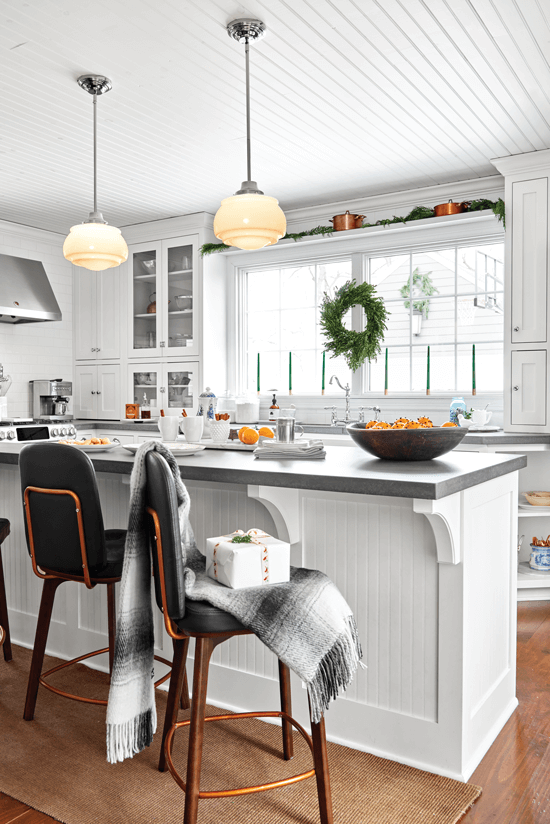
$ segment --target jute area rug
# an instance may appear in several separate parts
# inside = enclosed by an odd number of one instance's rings
[[[24,722],[22,716],[31,652],[16,646],[11,664],[0,661],[0,791],[66,824],[178,824],[183,820],[184,795],[168,773],[158,773],[157,765],[161,735],[157,732],[153,746],[124,764],[108,765],[105,759],[105,708],[63,699],[40,687],[34,722]],[[335,824],[456,824],[482,791],[478,787],[443,778],[329,742],[329,757]],[[240,720],[206,724],[201,789],[219,789],[263,783],[310,769],[311,754],[299,734],[295,734],[295,758],[290,762],[283,761],[280,728],[255,720]],[[200,800],[198,824],[320,824],[314,778],[285,788],[238,798]],[[92,697],[106,697],[107,676],[79,665],[54,675],[56,686]],[[174,760],[184,775],[187,732],[182,730],[176,737]],[[156,691],[160,729],[164,718],[165,693]],[[56,658],[46,659],[47,668],[55,665]],[[180,711],[180,721],[189,713]]]

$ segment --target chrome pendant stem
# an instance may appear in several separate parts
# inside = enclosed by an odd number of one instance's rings
[[[250,83],[249,60],[249,39],[247,35],[245,43],[246,82],[246,113],[247,143],[247,181],[252,180],[251,171],[251,142],[250,119]]]
[[[93,99],[93,193],[94,204],[93,209],[94,213],[97,213],[97,95],[94,94]]]

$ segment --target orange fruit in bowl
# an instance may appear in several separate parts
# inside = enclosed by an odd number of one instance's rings
[[[241,429],[242,435],[239,433],[240,440],[247,445],[251,445],[256,444],[259,440],[259,432],[253,429],[249,428],[245,428],[243,432]]]
[[[456,427],[457,425],[456,423],[449,421],[446,422],[442,424],[442,427]]]
[[[274,438],[274,434],[272,430],[268,427],[265,426],[260,428],[258,433],[260,437],[261,436],[269,438]]]

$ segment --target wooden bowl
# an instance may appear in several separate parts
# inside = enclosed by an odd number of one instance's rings
[[[525,493],[525,497],[530,504],[534,506],[550,506],[550,492],[542,492],[533,492]]]
[[[406,461],[424,461],[436,458],[454,449],[468,433],[468,429],[457,427],[435,427],[427,429],[382,429],[376,430],[366,429],[364,424],[354,423],[348,425],[346,429],[355,443],[361,448],[372,455],[383,460]]]

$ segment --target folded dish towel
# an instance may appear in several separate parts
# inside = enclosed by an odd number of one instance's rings
[[[280,443],[276,441],[265,439],[253,452],[255,458],[277,460],[285,459],[292,460],[301,460],[324,459],[326,454],[322,440],[309,440],[297,441],[293,443]]]

